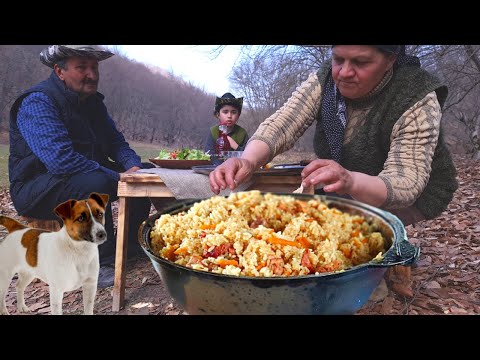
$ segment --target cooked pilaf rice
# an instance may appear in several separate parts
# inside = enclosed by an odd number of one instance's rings
[[[162,257],[178,264],[198,270],[208,271],[221,274],[264,277],[305,275],[344,270],[356,265],[367,262],[385,252],[385,239],[375,226],[368,223],[364,217],[345,213],[335,208],[330,208],[324,203],[316,199],[305,201],[287,195],[263,194],[259,191],[232,193],[228,198],[217,196],[193,204],[189,210],[174,215],[164,214],[157,219],[150,235],[153,251]]]

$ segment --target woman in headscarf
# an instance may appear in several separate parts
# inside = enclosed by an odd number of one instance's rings
[[[228,186],[233,190],[237,185],[251,177],[255,170],[272,160],[275,156],[292,148],[297,139],[317,120],[314,141],[314,150],[318,158],[305,167],[302,173],[302,185],[306,187],[313,186],[320,192],[339,194],[389,211],[397,215],[406,225],[438,216],[446,209],[458,187],[455,168],[448,150],[444,142],[440,124],[443,106],[448,94],[447,87],[431,74],[421,68],[418,58],[405,55],[405,45],[334,45],[332,49],[332,58],[318,72],[312,73],[306,81],[301,84],[282,107],[262,123],[249,141],[241,158],[229,159],[210,174],[210,185],[213,192],[217,193]],[[395,266],[387,274],[387,279],[392,280],[392,289],[402,295],[412,296],[410,267]],[[384,281],[379,288],[386,286]]]
[[[314,186],[320,191],[339,194],[395,213],[406,225],[425,219],[432,219],[445,210],[458,186],[456,179],[456,171],[440,130],[442,111],[448,92],[447,88],[434,76],[421,68],[418,58],[405,55],[405,45],[333,45],[331,60],[301,84],[282,107],[262,123],[249,141],[241,159],[230,159],[210,173],[210,185],[213,192],[217,193],[228,186],[231,190],[250,177],[256,169],[272,160],[275,156],[292,148],[297,139],[317,120],[314,147],[317,158],[302,171],[303,187]]]

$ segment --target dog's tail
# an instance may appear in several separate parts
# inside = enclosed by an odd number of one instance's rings
[[[18,221],[6,216],[2,215],[0,215],[0,225],[3,225],[8,231],[10,233],[14,232],[14,231],[23,229],[27,227]]]

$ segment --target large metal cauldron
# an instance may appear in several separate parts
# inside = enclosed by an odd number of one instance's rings
[[[311,275],[292,277],[276,277],[268,278],[224,275],[195,270],[179,265],[155,255],[150,246],[150,232],[158,218],[164,213],[175,214],[189,209],[196,201],[192,200],[182,202],[150,217],[139,228],[139,241],[175,302],[189,314],[323,314],[352,314],[363,306],[379,283],[388,267],[395,265],[410,265],[416,261],[420,253],[419,249],[408,242],[405,229],[401,221],[393,214],[353,200],[327,196],[302,194],[283,194],[307,201],[313,197],[317,198],[342,211],[365,216],[370,221],[377,223],[390,246],[382,261],[371,261],[338,273],[323,273],[319,275]]]

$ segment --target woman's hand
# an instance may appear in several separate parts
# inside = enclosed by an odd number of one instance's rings
[[[249,179],[253,175],[255,168],[253,163],[247,159],[237,158],[229,158],[222,164],[216,167],[216,169],[210,173],[209,178],[210,186],[213,193],[218,194],[222,190],[226,189],[227,185],[233,191],[236,187],[236,186]]]
[[[266,143],[260,140],[252,140],[247,146],[244,151],[241,158],[229,158],[222,164],[216,167],[214,171],[210,173],[209,178],[211,190],[217,195],[221,190],[225,190],[227,186],[232,190],[233,190],[240,184],[250,179],[254,173],[255,169],[268,162],[270,152],[269,147]]]
[[[347,194],[356,200],[378,207],[382,206],[387,198],[387,187],[383,180],[377,176],[373,176],[358,172],[350,171],[344,168],[339,164],[332,160],[317,159],[311,162],[302,172],[302,186],[307,187],[313,185],[318,187],[323,186],[324,191],[329,193],[334,192],[341,195]]]
[[[305,167],[301,174],[303,179],[302,184],[305,186],[313,186],[324,183],[323,188],[325,192],[335,192],[339,194],[351,194],[354,186],[354,177],[352,173],[344,168],[339,164],[332,160],[317,159],[313,161]]]

